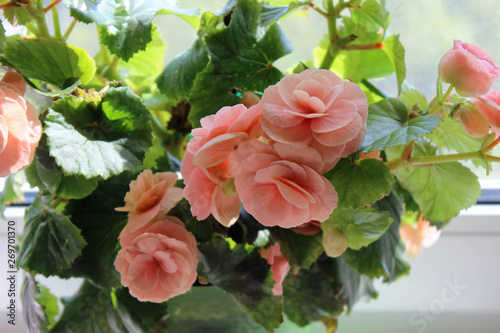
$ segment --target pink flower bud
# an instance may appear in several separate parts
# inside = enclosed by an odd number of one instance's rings
[[[464,130],[472,137],[477,138],[481,138],[488,134],[489,130],[489,123],[486,117],[474,106],[465,106],[456,111],[453,117],[460,122]]]
[[[487,52],[477,45],[463,43],[459,40],[454,40],[454,47],[445,53],[438,66],[439,77],[443,82],[448,83],[454,86],[458,94],[468,97],[475,97],[483,95],[489,91],[493,84],[496,77],[500,76],[500,68],[496,66],[493,59]]]
[[[500,127],[500,91],[493,90],[479,98],[472,101],[477,107],[480,112],[484,115],[491,125],[495,127]]]

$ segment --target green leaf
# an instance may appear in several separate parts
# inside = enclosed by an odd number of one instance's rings
[[[389,217],[389,212],[376,212],[369,209],[335,209],[330,219],[321,224],[322,229],[331,226],[333,226],[340,230],[348,239],[348,245],[351,249],[358,250],[362,247],[370,244],[380,238],[384,232],[388,229],[393,220],[393,219]]]
[[[198,11],[179,8],[174,1],[152,0],[147,1],[139,0],[123,1],[125,0],[103,0],[97,1],[85,0],[88,9],[95,22],[100,26],[105,26],[101,31],[101,36],[104,44],[108,46],[110,50],[120,58],[126,61],[131,58],[133,54],[145,49],[147,45],[152,39],[153,26],[151,22],[154,16],[158,14],[174,14],[178,15],[196,28],[199,24]]]
[[[298,8],[305,5],[300,1],[287,1],[286,6],[274,6],[266,4],[262,4],[262,25],[266,25],[278,20],[281,18],[286,16]]]
[[[337,208],[357,208],[366,205],[370,205],[383,196],[389,194],[394,182],[394,178],[389,168],[382,162],[376,159],[365,159],[361,160],[356,163],[351,163],[349,160],[345,159],[339,162],[332,171],[325,175],[332,183],[338,194],[339,200]]]
[[[329,68],[340,76],[340,77],[345,78],[357,83],[364,79],[373,78],[378,78],[387,76],[394,72],[394,67],[389,56],[387,54],[383,49],[369,49],[365,50],[343,50],[336,56],[331,68]],[[327,49],[314,51],[315,58],[321,57]]]
[[[201,118],[217,112],[221,107],[238,103],[240,99],[233,94],[239,90],[262,91],[270,85],[274,84],[282,78],[282,73],[272,65],[277,60],[291,51],[291,46],[286,37],[276,23],[263,27],[259,27],[261,7],[257,1],[242,0],[237,2],[232,14],[229,26],[220,28],[212,27],[208,30],[205,40],[207,49],[211,59],[207,67],[197,76],[190,94],[190,102],[192,106],[189,119],[194,126],[199,126]]]
[[[358,273],[358,272],[347,265],[343,259],[339,258],[335,261],[337,262],[339,279],[342,283],[341,298],[345,301],[349,311],[352,310],[353,306],[361,299],[365,297],[373,299],[377,298],[378,294],[373,285],[373,280],[365,276]]]
[[[401,92],[401,87],[406,75],[405,54],[405,50],[402,44],[399,39],[399,35],[392,35],[384,40],[383,45],[383,49],[389,57],[394,67],[396,74],[398,86],[398,91]]]
[[[349,266],[360,273],[372,278],[384,277],[384,281],[392,282],[398,278],[408,274],[410,268],[407,262],[402,258],[405,250],[405,245],[400,238],[399,231],[403,209],[400,199],[392,192],[390,195],[383,198],[373,205],[375,209],[382,212],[388,211],[391,217],[394,221],[380,239],[358,250],[347,249],[342,258]]]
[[[118,272],[113,268],[118,248],[118,236],[128,220],[126,214],[116,212],[114,208],[123,206],[125,194],[129,191],[129,182],[135,178],[134,174],[124,173],[100,182],[96,190],[89,196],[81,200],[71,200],[65,208],[65,214],[71,214],[71,220],[81,231],[88,244],[82,251],[82,256],[72,265],[70,269],[64,272],[64,276],[73,276],[84,277],[95,285],[105,288],[120,285],[120,278]]]
[[[165,303],[156,304],[145,302],[141,302],[130,296],[127,289],[121,288],[115,292],[108,289],[101,289],[93,286],[89,282],[85,281],[74,297],[64,302],[65,308],[63,314],[51,332],[84,333],[108,333],[112,332],[135,333],[141,332],[148,333],[158,326],[164,325],[162,319],[167,313],[167,308]],[[116,307],[113,301],[114,298]]]
[[[163,68],[163,64],[162,59],[164,59],[166,51],[166,46],[161,37],[160,32],[156,31],[153,34],[152,41],[147,45],[146,49],[135,54],[126,62],[122,60],[119,60],[116,70],[118,74],[125,82],[129,86],[133,89],[139,89],[154,84],[155,77],[157,77]]]
[[[299,234],[291,230],[280,228],[272,228],[271,231],[274,237],[276,237],[279,241],[281,250],[286,256],[289,263],[294,266],[299,266],[305,268],[309,268],[318,258],[323,253],[322,238],[322,233],[320,232],[314,235],[307,236],[305,235]]]
[[[408,121],[409,117],[408,108],[404,102],[395,98],[388,98],[369,106],[367,124],[367,131],[360,149],[364,152],[369,152],[377,149],[383,150],[389,147],[402,144],[406,145],[413,140],[431,132],[441,122],[441,117],[437,115],[425,115]]]
[[[44,308],[44,312],[48,322],[47,330],[49,331],[56,323],[55,318],[59,312],[59,308],[57,303],[57,299],[54,295],[50,293],[49,289],[45,287],[38,282],[37,285],[39,291],[35,297],[36,302],[40,304]]]
[[[211,286],[204,286],[200,287],[193,287],[190,292],[176,297],[168,301],[169,311],[172,315],[167,318],[167,328],[173,332],[194,333],[249,332],[263,333],[269,332],[259,325],[251,321],[249,317],[244,313],[240,307],[236,306],[233,299],[226,293],[217,287]]]
[[[309,269],[302,269],[296,274],[289,274],[285,279],[283,283],[284,306],[286,315],[291,320],[300,326],[305,326],[314,321],[319,321],[326,317],[335,317],[343,312],[343,303],[339,296],[342,285],[336,277],[335,270],[335,262],[329,258],[322,258]]]
[[[7,41],[7,39],[5,35],[5,27],[4,29],[3,24],[0,24],[0,53],[3,53],[4,46]]]
[[[368,29],[373,31],[377,31],[381,28],[385,30],[387,26],[388,22],[388,17],[387,13],[383,7],[375,0],[364,0],[359,7],[353,5],[350,9],[353,21],[368,28]]]
[[[66,88],[65,89],[47,92],[48,91],[43,91],[39,89],[35,88],[35,91],[40,94],[45,96],[52,97],[58,97],[62,95],[66,95],[71,93],[72,92],[82,83],[81,80],[76,80],[73,84]]]
[[[110,51],[121,59],[127,61],[136,53],[142,50],[145,50],[148,43],[152,42],[152,36],[154,29],[152,23],[146,24],[142,23],[142,22],[132,18],[119,31],[119,33],[111,33],[106,29],[102,29],[100,32],[102,42],[108,47]]]
[[[5,179],[4,186],[0,194],[0,217],[5,218],[3,213],[7,205],[14,203],[20,203],[24,201],[24,196],[22,191],[21,186],[23,182],[23,178],[22,173],[9,174]]]
[[[36,198],[34,203],[26,210],[26,222],[24,234],[19,254],[19,265],[28,271],[35,271],[45,276],[54,275],[69,267],[76,258],[80,255],[82,250],[86,243],[78,228],[65,216],[51,208],[42,205],[40,197]]]
[[[171,61],[156,80],[158,87],[163,94],[172,99],[177,100],[187,99],[188,96],[193,86],[197,73],[201,72],[207,65],[209,60],[207,51],[202,41],[198,38],[190,49],[181,54]]]
[[[342,19],[344,28],[339,31],[339,37],[344,38],[348,37],[352,35],[356,36],[356,40],[349,42],[349,45],[364,44],[374,44],[382,41],[384,37],[382,33],[378,30],[369,30],[366,26],[356,23],[351,17],[343,16]],[[327,40],[320,43],[328,42]]]
[[[396,171],[395,174],[401,186],[409,192],[420,207],[424,215],[424,219],[435,221],[443,221],[447,222],[452,218],[459,214],[461,210],[468,208],[477,202],[477,198],[481,195],[481,188],[476,175],[469,169],[458,162],[450,162],[446,163],[438,163],[423,167],[418,167],[402,168]],[[415,145],[413,156],[426,156],[428,154],[421,145]]]
[[[450,149],[460,153],[464,153],[474,151],[478,151],[481,149],[482,139],[473,138],[467,134],[459,122],[449,117],[444,117],[442,122],[436,127],[432,133],[426,136],[431,142],[435,143],[438,147]]]
[[[29,22],[33,21],[34,17],[24,8],[23,9],[24,5],[19,7],[15,7],[5,8],[3,10],[3,16],[8,20],[11,25],[24,25]],[[12,2],[16,2],[18,1],[14,1]]]
[[[45,132],[47,136],[51,154],[62,168],[66,174],[75,174],[90,178],[98,176],[105,178],[118,174],[126,170],[135,170],[136,166],[141,165],[146,151],[152,144],[152,130],[149,112],[139,97],[134,94],[129,88],[111,88],[101,101],[96,103],[72,96],[64,98],[56,102],[49,111],[45,121],[46,125]]]
[[[5,44],[4,53],[6,60],[15,67],[21,70],[22,74],[27,77],[33,79],[37,79],[55,85],[60,88],[64,89],[71,86],[79,80],[84,84],[92,79],[96,71],[95,62],[84,49],[50,38],[41,38],[39,39],[21,39],[9,41]]]
[[[274,296],[272,290],[274,283],[270,267],[255,249],[250,252],[246,251],[243,245],[237,245],[231,250],[229,243],[221,239],[215,239],[210,243],[199,243],[200,259],[200,264],[198,268],[198,274],[204,277],[212,284],[228,292],[236,301],[249,317],[269,331],[277,328],[283,320],[282,314],[283,308],[281,296]]]
[[[87,24],[94,22],[93,18],[92,17],[88,11],[84,0],[63,0],[63,1],[69,8],[70,12],[70,16],[77,19],[80,22]]]
[[[427,108],[428,104],[427,100],[425,96],[425,95],[420,92],[415,90],[410,90],[412,91],[404,91],[400,94],[398,98],[402,100],[408,106],[412,109],[416,106],[421,109],[424,110]]]

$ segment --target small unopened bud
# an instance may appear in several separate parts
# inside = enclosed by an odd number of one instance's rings
[[[348,243],[348,238],[334,226],[330,226],[330,227],[323,231],[322,245],[326,253],[329,257],[338,257],[344,253],[347,247]]]
[[[242,98],[240,102],[241,104],[245,105],[245,107],[249,108],[254,105],[258,104],[260,102],[260,98],[254,93],[250,91],[247,91],[243,93]]]
[[[489,130],[489,123],[485,116],[480,112],[478,110],[475,106],[468,105],[457,108],[453,114],[454,118],[459,121],[466,132],[472,137],[477,138],[481,138],[488,134]]]

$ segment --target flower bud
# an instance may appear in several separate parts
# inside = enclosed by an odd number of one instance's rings
[[[489,130],[489,123],[485,116],[480,112],[478,111],[477,106],[474,105],[470,106],[459,107],[454,114],[454,118],[460,122],[464,130],[472,137],[477,138],[481,138],[488,134]]]
[[[500,76],[500,68],[496,66],[493,59],[487,52],[477,45],[464,43],[459,40],[454,40],[454,46],[452,50],[447,51],[440,61],[438,67],[439,78],[445,83],[449,83],[454,86],[459,95],[469,97],[475,97],[483,95],[489,91],[493,84],[496,77]]]

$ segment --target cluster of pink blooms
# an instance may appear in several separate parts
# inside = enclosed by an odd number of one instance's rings
[[[366,96],[358,85],[343,81],[331,71],[311,69],[284,77],[281,81],[265,90],[261,101],[247,109],[243,104],[223,108],[216,113],[200,120],[202,127],[194,129],[181,166],[181,170],[185,185],[184,196],[190,202],[192,215],[201,220],[212,214],[222,225],[229,226],[238,218],[241,205],[264,226],[279,226],[285,228],[293,228],[305,225],[312,221],[324,222],[337,206],[337,194],[331,183],[322,175],[333,168],[339,159],[357,151],[365,133],[368,104]]]
[[[30,165],[33,160],[35,151],[42,133],[42,127],[37,112],[33,106],[23,98],[26,91],[26,84],[21,74],[13,71],[8,71],[0,82],[0,177],[4,177],[16,172]]]
[[[458,94],[464,97],[472,97],[472,103],[464,106],[455,113],[455,118],[460,121],[464,129],[470,136],[478,138],[483,137],[489,132],[490,128],[493,132],[500,133],[500,91],[490,90],[496,78],[500,76],[500,68],[496,66],[494,60],[487,52],[477,45],[463,43],[459,40],[454,40],[454,47],[443,56],[438,66],[438,71],[440,80],[453,86]]]
[[[421,213],[419,217],[417,223],[403,222],[399,230],[401,238],[402,238],[406,246],[405,254],[409,257],[414,259],[418,257],[423,247],[427,248],[431,246],[436,243],[439,238],[442,232],[438,230],[436,226],[431,226],[429,221],[424,220]]]
[[[164,302],[170,298],[187,292],[195,281],[197,276],[196,270],[199,259],[196,238],[185,227],[183,223],[175,217],[166,215],[182,198],[182,190],[174,186],[177,180],[177,174],[170,172],[159,173],[153,174],[150,170],[146,170],[130,183],[130,189],[125,198],[125,206],[115,210],[128,212],[128,222],[119,237],[121,248],[117,255],[115,262],[116,270],[120,272],[122,285],[128,287],[130,294],[141,301]]]

